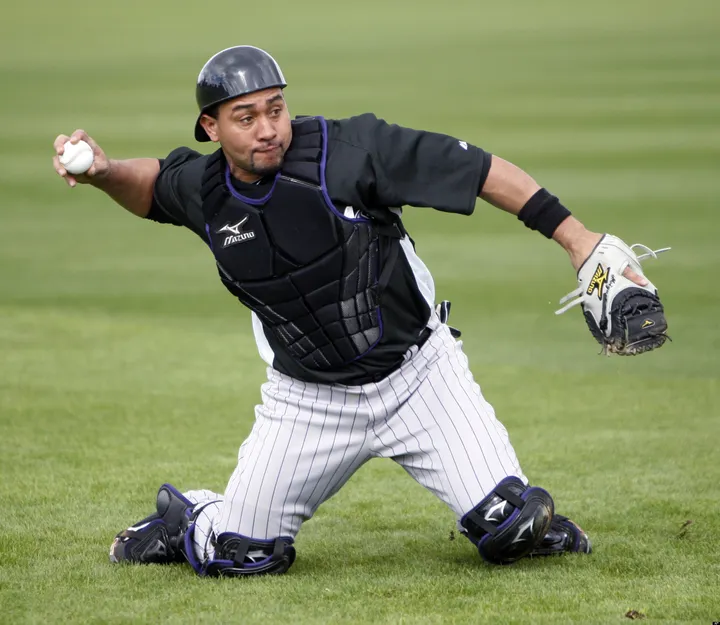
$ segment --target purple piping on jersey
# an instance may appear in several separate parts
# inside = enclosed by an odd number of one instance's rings
[[[347,217],[336,208],[328,193],[325,173],[327,161],[328,137],[327,123],[324,117],[318,115],[317,119],[320,121],[322,128],[322,156],[320,168],[320,177],[322,193],[326,203],[335,215],[346,221],[353,222],[369,222],[369,218],[351,218]]]
[[[368,352],[374,348],[380,341],[383,336],[383,323],[380,306],[378,304],[377,309],[377,316],[379,331],[379,335],[377,340],[368,348]]]
[[[369,222],[369,218],[351,218],[347,217],[337,209],[330,197],[327,189],[325,172],[327,163],[327,157],[328,133],[326,120],[322,117],[318,116],[322,129],[322,155],[320,167],[320,178],[322,195],[328,207],[336,216],[343,220],[351,222]],[[250,198],[239,193],[233,186],[229,164],[227,164],[225,174],[225,183],[232,196],[251,205],[263,205],[268,201],[274,191],[277,181],[281,174],[281,170],[277,172],[271,188],[265,196],[259,199]]]
[[[209,224],[205,223],[205,228],[208,238],[208,242],[209,246],[213,252],[214,254],[214,249],[212,243]]]
[[[278,179],[280,175],[279,170],[276,174],[271,188],[265,196],[259,199],[250,198],[239,193],[234,187],[232,183],[230,168],[229,165],[226,165],[225,180],[226,185],[232,196],[250,205],[262,205],[266,203],[271,196],[275,188]]]

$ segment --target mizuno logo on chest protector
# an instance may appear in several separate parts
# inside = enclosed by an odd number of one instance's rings
[[[228,223],[222,226],[216,233],[221,234],[226,232],[230,234],[224,238],[223,248],[255,238],[255,234],[254,231],[241,232],[240,230],[244,223],[248,220],[249,216],[247,214],[245,217],[235,224]]]

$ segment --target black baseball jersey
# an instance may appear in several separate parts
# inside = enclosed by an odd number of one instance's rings
[[[490,167],[490,155],[471,144],[446,135],[410,129],[387,123],[371,114],[340,120],[326,120],[325,186],[333,207],[349,216],[361,215],[382,220],[405,205],[426,207],[468,215],[473,212],[477,196],[483,185]],[[377,344],[360,358],[321,372],[303,367],[276,339],[265,325],[253,313],[253,326],[260,353],[266,362],[283,373],[311,382],[353,384],[361,384],[382,378],[400,365],[406,350],[421,339],[417,330],[427,323],[435,295],[431,276],[415,253],[413,246],[406,237],[401,243],[402,254],[392,269],[392,275],[383,292],[382,336]],[[211,157],[184,147],[175,150],[162,162],[148,219],[186,227],[194,232],[207,244],[211,243],[201,197],[202,180]],[[265,198],[271,194],[275,177],[271,176],[253,185],[228,177],[227,181],[235,195],[251,198]]]

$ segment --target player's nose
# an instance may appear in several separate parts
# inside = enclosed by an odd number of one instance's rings
[[[264,116],[261,116],[258,120],[256,127],[257,135],[256,135],[259,140],[266,141],[272,140],[277,134],[275,127],[271,120]]]

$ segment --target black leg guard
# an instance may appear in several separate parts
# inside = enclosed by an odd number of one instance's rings
[[[531,552],[530,556],[539,556],[554,555],[567,552],[586,553],[588,554],[592,552],[592,547],[590,539],[584,531],[575,523],[566,517],[556,514],[553,517],[550,529],[539,545]]]
[[[532,553],[533,549],[540,544],[550,529],[554,511],[554,504],[550,494],[540,488],[527,486],[517,477],[511,476],[502,480],[482,502],[461,518],[460,525],[467,530],[467,537],[475,543],[483,559],[493,564],[509,564]]]
[[[164,484],[159,490],[156,501],[156,512],[118,534],[112,544],[109,555],[111,562],[118,563],[123,561],[141,563],[157,563],[162,564],[185,561],[183,550],[183,538],[188,526],[193,504],[182,495],[179,491],[169,484]]]
[[[215,548],[214,559],[201,562],[196,558],[192,543],[194,531],[193,524],[185,536],[185,550],[189,561],[199,576],[212,576],[241,577],[251,575],[284,574],[294,562],[296,554],[292,538],[284,537],[268,540],[253,539],[236,533],[221,533],[214,542]]]

